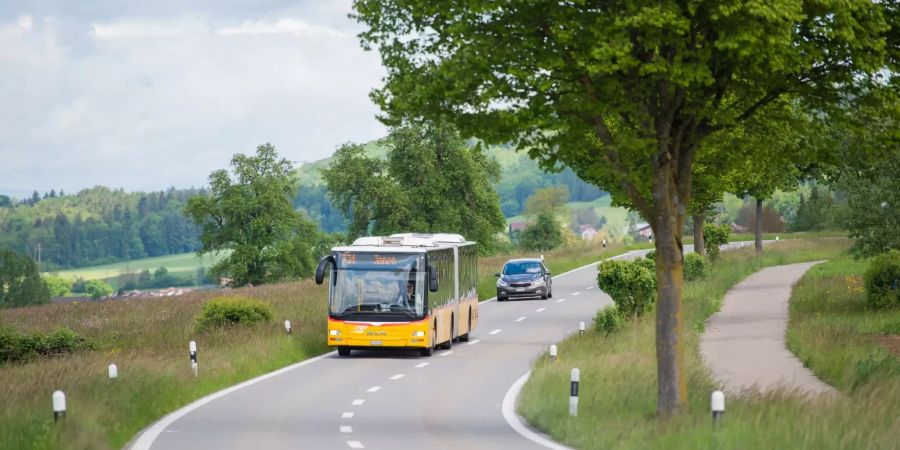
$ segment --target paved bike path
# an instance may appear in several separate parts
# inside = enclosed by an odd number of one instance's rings
[[[701,339],[701,355],[715,378],[725,390],[734,393],[753,391],[765,392],[777,389],[795,390],[814,395],[837,392],[834,388],[818,379],[785,345],[785,336],[788,320],[788,304],[793,286],[807,270],[819,262],[811,262],[771,267],[760,270],[732,288],[726,295],[721,310],[708,319],[705,331]]]

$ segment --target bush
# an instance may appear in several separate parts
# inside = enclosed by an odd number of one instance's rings
[[[721,245],[728,243],[729,237],[731,230],[730,226],[726,224],[720,225],[708,225],[704,227],[704,241],[706,254],[710,261],[714,261],[718,259]]]
[[[622,317],[636,317],[651,309],[656,299],[656,282],[654,272],[646,267],[646,259],[633,261],[618,261],[610,260],[602,262],[599,267],[598,281],[599,287],[613,299]]]
[[[535,222],[522,231],[519,237],[519,243],[523,249],[531,251],[538,251],[551,250],[562,245],[564,241],[561,227],[554,217],[552,213],[542,213],[536,218]]]
[[[684,257],[684,268],[683,272],[685,281],[692,281],[705,278],[708,273],[708,264],[706,259],[701,255],[694,253],[687,253]]]
[[[92,299],[96,300],[109,295],[114,292],[113,288],[108,284],[101,280],[89,280],[84,283],[84,287],[85,293],[89,294]]]
[[[900,305],[900,251],[892,250],[892,251],[873,257],[870,262],[864,274],[864,282],[866,293],[866,299],[869,306],[876,309],[889,308]]]
[[[614,305],[599,310],[594,319],[594,327],[597,332],[607,335],[614,333],[622,326],[622,320],[617,307]]]
[[[38,356],[52,357],[81,350],[90,350],[95,348],[94,344],[68,328],[60,328],[47,335],[37,332],[26,335],[22,334],[11,328],[0,328],[0,363],[19,362],[28,360]]]
[[[273,311],[269,305],[261,301],[245,297],[225,297],[211,300],[204,304],[201,313],[196,319],[198,330],[202,330],[217,327],[240,324],[250,324],[269,321],[273,318]]]

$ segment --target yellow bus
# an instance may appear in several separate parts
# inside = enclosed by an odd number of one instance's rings
[[[349,356],[354,349],[414,349],[420,351],[422,356],[431,356],[435,348],[449,349],[454,341],[467,341],[478,322],[477,273],[477,245],[456,234],[424,234],[404,233],[387,236],[361,237],[351,245],[333,248],[330,254],[321,259],[316,271],[316,283],[323,284],[329,271],[328,345],[337,348],[339,356]]]

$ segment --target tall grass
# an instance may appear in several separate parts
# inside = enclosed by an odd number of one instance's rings
[[[690,449],[705,448],[778,449],[811,448],[896,448],[900,439],[900,386],[896,383],[868,384],[847,397],[809,399],[791,391],[727,398],[724,423],[714,437],[709,412],[709,395],[717,387],[699,356],[698,343],[706,318],[718,309],[726,291],[748,275],[766,266],[833,258],[847,248],[848,241],[831,239],[818,241],[795,240],[771,245],[759,257],[750,249],[724,252],[707,279],[687,284],[684,293],[684,316],[687,328],[685,349],[686,369],[689,391],[687,411],[665,422],[655,417],[657,391],[654,324],[653,314],[628,324],[616,334],[605,336],[591,331],[565,340],[559,347],[559,359],[552,365],[545,356],[538,359],[520,400],[519,411],[528,421],[558,440],[577,448],[663,448]],[[580,416],[568,418],[568,395],[569,373],[574,366],[581,369]]]

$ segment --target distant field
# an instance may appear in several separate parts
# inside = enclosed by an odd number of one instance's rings
[[[225,254],[213,255],[207,255],[199,258],[195,252],[178,254],[127,261],[111,264],[87,267],[56,272],[61,277],[72,279],[80,277],[86,280],[93,279],[105,279],[115,277],[121,274],[130,273],[138,273],[146,269],[152,272],[160,267],[166,267],[170,274],[177,275],[194,274],[199,267],[209,267],[224,258]]]
[[[557,217],[563,226],[567,227],[571,219],[571,213],[577,210],[592,208],[599,219],[601,217],[606,217],[606,225],[600,231],[610,234],[610,230],[614,230],[610,235],[621,237],[622,231],[627,224],[627,216],[628,212],[626,208],[611,206],[611,197],[607,195],[590,202],[569,202],[563,207],[564,209]],[[507,219],[507,223],[522,221],[526,221],[527,217],[523,215],[518,215]]]

